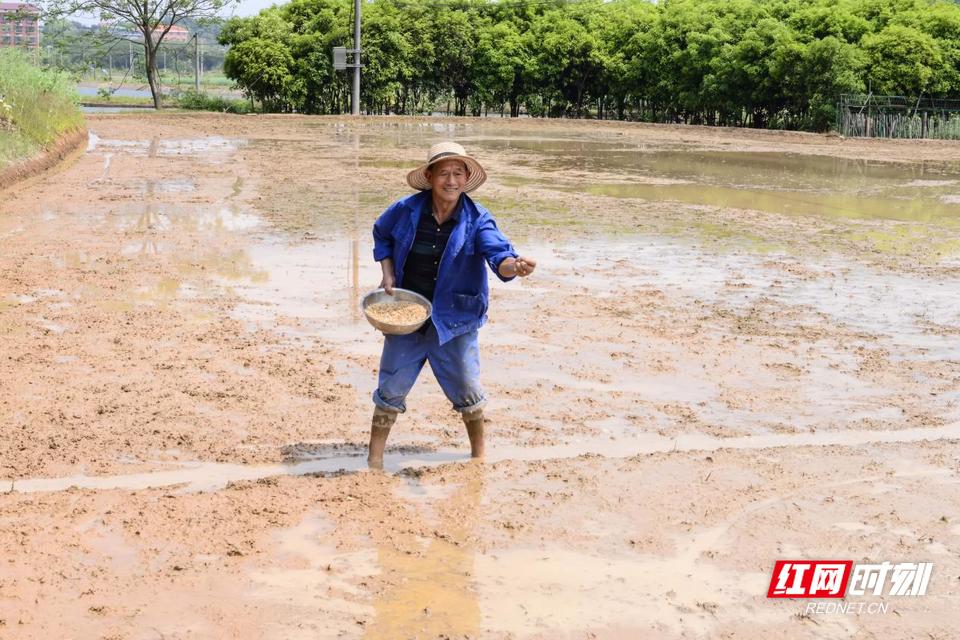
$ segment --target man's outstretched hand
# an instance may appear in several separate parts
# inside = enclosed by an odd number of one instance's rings
[[[536,260],[520,256],[516,258],[508,258],[503,261],[499,268],[499,274],[506,278],[517,276],[524,277],[531,275],[534,271],[536,267]]]

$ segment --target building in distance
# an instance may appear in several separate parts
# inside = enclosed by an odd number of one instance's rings
[[[28,49],[39,50],[40,44],[40,11],[38,7],[27,3],[0,2],[0,46],[24,47]]]
[[[142,41],[143,37],[140,32],[128,24],[113,22],[101,22],[100,25],[101,30],[105,31],[116,37],[137,41]],[[185,27],[178,25],[172,25],[163,40],[164,43],[184,43],[189,41],[190,37],[189,31]],[[159,36],[167,25],[161,24],[154,29],[155,38]]]

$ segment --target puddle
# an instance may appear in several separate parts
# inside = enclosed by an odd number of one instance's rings
[[[232,187],[231,194],[227,197],[228,201],[237,197],[241,194],[244,185],[244,181],[241,176],[237,176]]]
[[[538,278],[563,278],[566,283],[588,289],[593,296],[614,298],[626,292],[652,288],[700,302],[721,304],[733,310],[746,310],[763,301],[772,301],[796,310],[806,308],[854,331],[864,331],[887,339],[894,350],[903,352],[904,357],[930,359],[960,359],[960,343],[952,335],[960,326],[960,304],[946,293],[954,286],[950,279],[883,272],[838,258],[820,263],[805,260],[795,274],[790,268],[801,264],[787,256],[758,256],[747,253],[715,254],[663,238],[639,237],[631,240],[584,241],[571,245],[533,245],[524,250],[539,257],[544,266]],[[349,332],[351,339],[364,338],[365,323],[358,312],[361,294],[376,287],[380,277],[379,266],[370,259],[371,243],[367,239],[316,242],[294,247],[277,244],[252,246],[249,253],[253,268],[271,275],[265,284],[238,288],[254,304],[237,309],[240,318],[264,320],[280,314],[325,325],[319,335],[330,340]],[[484,340],[500,340],[493,331]],[[726,286],[733,281],[743,286]]]
[[[348,353],[367,355],[378,355],[381,341],[362,316],[359,303],[363,294],[375,288],[380,278],[379,265],[373,262],[368,244],[347,239],[339,241],[319,241],[297,246],[276,243],[252,245],[249,250],[251,268],[266,275],[258,282],[251,281],[230,283],[233,289],[246,300],[234,309],[234,317],[249,322],[262,322],[274,324],[279,317],[296,319],[297,327],[284,327],[289,331],[336,343],[338,348]]]
[[[333,525],[320,515],[310,515],[295,527],[275,532],[275,550],[269,566],[250,570],[248,574],[252,584],[246,594],[253,599],[272,601],[316,611],[317,606],[322,606],[325,614],[332,612],[348,615],[353,618],[368,616],[371,612],[370,606],[359,602],[361,591],[355,584],[364,578],[378,574],[375,550],[365,550],[347,555],[337,552],[334,546],[326,543],[326,535],[333,530]],[[286,632],[280,638],[298,637]],[[310,614],[305,611],[303,617],[308,618]],[[313,638],[317,635],[302,635]]]
[[[133,205],[120,208],[114,215],[121,230],[136,231],[154,231],[163,232],[175,230],[206,232],[241,232],[259,228],[263,223],[263,219],[252,213],[241,211],[232,205],[217,208],[193,207],[154,202],[145,205]]]
[[[577,438],[560,445],[523,447],[500,443],[491,445],[487,461],[496,462],[505,460],[530,461],[571,458],[591,454],[617,459],[653,453],[697,451],[736,450],[810,446],[857,446],[880,443],[903,443],[960,439],[960,423],[943,427],[883,431],[822,431],[800,434],[766,434],[725,438],[719,438],[702,434],[684,434],[668,438],[654,433],[641,433],[626,437],[611,439],[609,435]],[[0,483],[0,491],[15,491],[24,493],[61,491],[73,487],[95,489],[123,489],[134,490],[184,484],[182,490],[187,492],[220,490],[232,481],[252,480],[281,475],[333,474],[363,471],[367,469],[363,447],[344,453],[340,444],[321,447],[305,461],[268,465],[245,465],[222,463],[189,463],[180,469],[112,476],[79,476],[7,480]],[[393,473],[409,468],[431,467],[449,463],[470,461],[468,452],[452,450],[429,451],[416,447],[404,449],[402,443],[393,443],[385,455],[384,470]]]
[[[941,198],[935,193],[914,198],[836,193],[750,189],[737,186],[721,186],[697,184],[654,185],[650,184],[605,184],[588,186],[584,189],[566,188],[571,191],[585,191],[590,194],[624,198],[636,198],[657,202],[681,202],[687,204],[736,209],[746,209],[778,214],[834,217],[856,219],[877,219],[917,222],[942,221],[960,224],[960,203],[952,203]]]
[[[155,240],[151,238],[146,238],[142,240],[128,243],[121,248],[121,255],[128,257],[141,256],[139,257],[154,256],[166,252],[170,250],[170,245]]]
[[[703,636],[718,625],[748,619],[756,625],[784,622],[792,614],[767,607],[756,595],[765,591],[770,579],[766,573],[748,573],[723,570],[700,560],[696,545],[689,543],[680,555],[664,558],[606,554],[590,554],[557,548],[535,549],[512,549],[477,558],[477,573],[485,626],[498,633],[555,637],[572,629],[639,628],[649,629],[651,625],[677,634]]]
[[[66,327],[60,324],[53,322],[42,317],[38,317],[35,321],[35,323],[46,331],[56,334],[62,334],[66,331]]]
[[[436,491],[446,494],[440,501],[448,505],[456,505],[457,517],[441,517],[438,526],[443,533],[418,539],[421,547],[413,553],[389,543],[377,546],[377,564],[385,577],[392,578],[387,587],[373,599],[374,618],[366,627],[364,638],[389,640],[400,637],[459,637],[481,637],[484,605],[479,589],[480,573],[479,556],[475,548],[475,535],[482,512],[480,508],[483,498],[483,473],[470,473],[464,482],[436,489],[419,487],[430,494]],[[392,497],[383,497],[389,507],[398,511],[404,508]]]
[[[660,291],[674,304],[713,305],[713,311],[737,317],[768,309],[784,309],[783,320],[770,316],[771,322],[789,327],[833,325],[863,334],[867,349],[886,348],[892,360],[960,360],[960,346],[951,327],[960,327],[960,305],[946,293],[953,285],[946,279],[882,272],[837,258],[821,262],[758,256],[747,253],[717,254],[662,238],[646,236],[628,240],[585,240],[576,244],[534,245],[528,249],[544,265],[535,282],[503,284],[491,281],[493,297],[522,288],[528,306],[556,293],[556,283],[573,292],[582,291],[600,300],[615,300],[625,292]],[[635,366],[665,357],[668,343],[649,353],[628,344],[628,338],[610,343],[610,349],[584,349],[570,354],[562,341],[531,341],[529,334],[496,316],[503,303],[493,300],[492,328],[481,331],[483,343],[496,354],[489,366],[513,370],[516,383],[527,386],[556,386],[582,394],[625,394],[646,400],[646,406],[682,405],[713,426],[757,433],[788,420],[794,430],[829,424],[832,429],[866,420],[895,423],[903,419],[902,408],[889,404],[896,390],[858,374],[860,363],[851,350],[839,350],[828,341],[814,345],[820,356],[805,359],[797,369],[785,353],[783,362],[731,362],[741,380],[772,391],[790,386],[801,404],[733,407],[716,381],[705,376],[698,363],[688,366],[683,349],[671,351],[672,366],[657,375],[639,374]],[[379,268],[370,258],[370,240],[319,240],[292,247],[281,242],[253,244],[249,250],[249,269],[262,277],[220,280],[245,300],[231,313],[251,326],[267,325],[292,336],[335,347],[344,357],[337,378],[357,389],[357,402],[366,406],[376,378],[365,363],[378,359],[382,339],[363,320],[358,306],[362,294],[379,283]],[[954,407],[940,416],[951,422],[959,417],[955,405],[943,394],[935,406]],[[677,416],[647,411],[654,424],[673,427]],[[624,358],[607,357],[614,348],[623,351]],[[626,409],[612,404],[610,410],[625,416]],[[654,323],[657,310],[644,311]],[[621,419],[617,428],[628,428]]]
[[[179,298],[189,297],[190,290],[181,280],[172,278],[161,278],[157,283],[151,286],[145,286],[137,287],[133,292],[131,301],[118,301],[117,304],[126,305],[133,305],[134,303],[153,304],[165,304]]]
[[[574,244],[539,248],[541,259],[548,257],[576,273],[572,282],[599,296],[615,297],[625,291],[653,288],[707,303],[718,303],[735,310],[745,310],[767,299],[794,308],[807,308],[851,329],[887,337],[891,346],[926,359],[960,359],[960,344],[951,333],[960,325],[960,302],[946,293],[953,287],[951,279],[883,272],[838,258],[820,264],[810,259],[801,263],[789,256],[757,256],[745,253],[729,254],[711,254],[690,246],[658,238],[639,238],[634,241]],[[625,272],[617,267],[626,263],[634,268]],[[931,331],[931,326],[946,328],[945,332]],[[729,282],[739,282],[746,286],[728,287]],[[540,277],[556,277],[546,270]],[[610,271],[617,271],[617,278],[610,277]]]
[[[750,517],[796,498],[794,494],[758,501],[716,525],[676,536],[673,553],[657,556],[623,552],[583,552],[547,542],[541,547],[517,546],[480,551],[473,542],[482,516],[483,488],[482,475],[472,475],[459,485],[423,488],[410,481],[395,494],[403,501],[417,503],[428,493],[432,502],[456,506],[454,520],[449,515],[434,526],[445,534],[419,540],[422,546],[414,552],[388,544],[363,546],[356,551],[336,552],[327,541],[333,527],[320,515],[309,515],[298,525],[275,533],[277,551],[266,562],[276,567],[251,573],[261,593],[266,583],[269,594],[309,608],[320,593],[327,597],[322,606],[335,614],[373,617],[363,624],[363,637],[373,639],[405,637],[528,637],[566,637],[583,631],[592,636],[616,629],[623,638],[650,628],[684,637],[705,637],[721,626],[748,620],[755,626],[788,624],[797,612],[792,603],[772,603],[764,597],[770,574],[728,569],[710,559],[750,529]],[[856,618],[840,617],[818,621],[819,637],[847,638],[859,631]],[[852,478],[828,485],[832,489],[904,477],[949,476],[948,470],[917,470],[878,477]],[[384,578],[387,586],[371,596],[354,585],[365,585],[373,575]],[[860,531],[858,523],[838,523],[838,529]],[[947,549],[942,545],[929,545],[926,551],[937,554]],[[383,497],[393,510],[404,509],[389,496]],[[416,514],[424,515],[423,505],[417,505]]]
[[[955,187],[959,167],[954,163],[937,162],[903,163],[777,152],[759,152],[647,149],[607,145],[607,148],[580,150],[573,154],[557,151],[555,157],[545,159],[545,165],[552,169],[586,169],[592,173],[626,173],[698,183],[758,188],[771,187],[795,190],[852,191],[865,192],[884,190],[893,187],[901,190],[935,188],[950,189]]]
[[[104,521],[98,517],[78,525],[76,529],[83,541],[81,549],[86,548],[80,557],[79,563],[101,568],[108,566],[114,571],[122,572],[135,570],[139,561],[138,550],[126,540],[123,531],[108,527]]]
[[[82,267],[88,264],[94,260],[91,255],[81,251],[70,251],[65,253],[59,254],[51,257],[51,264],[59,269],[69,268],[73,269]]]
[[[240,147],[246,144],[246,140],[216,136],[191,139],[141,140],[120,140],[103,138],[92,132],[88,136],[87,152],[108,151],[135,155],[164,156],[191,156],[204,158],[211,162],[221,162]]]
[[[178,178],[180,179],[158,180],[150,180],[132,184],[133,187],[141,189],[145,193],[159,192],[174,193],[184,193],[196,191],[196,185],[194,181],[188,178]]]
[[[383,149],[395,148],[410,155],[422,145],[423,134],[457,138],[483,157],[509,158],[513,172],[493,176],[493,182],[516,192],[518,199],[503,193],[479,197],[507,222],[518,211],[522,228],[546,226],[553,232],[570,232],[583,222],[565,201],[559,207],[555,198],[543,198],[520,192],[529,186],[587,197],[602,195],[664,203],[756,210],[788,216],[812,216],[842,221],[848,241],[865,242],[884,253],[907,254],[923,249],[940,262],[960,254],[960,243],[925,226],[931,224],[949,229],[960,227],[960,163],[943,161],[893,162],[778,152],[705,150],[692,143],[632,142],[616,131],[543,132],[543,136],[532,136],[523,130],[507,136],[493,121],[435,126],[431,123],[377,123],[357,129],[339,124],[329,126],[347,141],[359,129],[361,166],[393,170],[412,167],[417,161],[383,156]],[[751,241],[748,223],[722,224],[725,233],[757,252],[771,249]],[[383,207],[394,193],[386,189],[370,211]],[[709,239],[716,230],[705,220],[701,230]],[[775,242],[790,246],[793,240],[787,235]],[[873,228],[880,220],[898,228]],[[369,186],[357,186],[357,191],[369,190]],[[596,183],[596,176],[604,176],[604,182]]]
[[[90,130],[88,130],[88,144],[85,151],[94,151],[101,139],[97,134]]]

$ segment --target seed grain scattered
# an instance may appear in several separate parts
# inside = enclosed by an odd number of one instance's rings
[[[428,314],[426,308],[418,304],[411,302],[380,302],[369,305],[366,310],[371,317],[380,322],[396,325],[409,325],[422,322],[427,319]]]

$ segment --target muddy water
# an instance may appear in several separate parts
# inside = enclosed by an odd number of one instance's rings
[[[889,431],[859,431],[811,433],[798,435],[763,435],[724,439],[695,434],[667,438],[654,434],[638,434],[627,429],[611,429],[609,424],[600,437],[580,437],[565,445],[533,447],[499,446],[486,458],[487,462],[556,460],[574,458],[584,455],[599,455],[613,459],[667,452],[710,452],[720,450],[741,450],[812,447],[857,446],[876,443],[906,443],[960,439],[960,422],[941,428],[929,428]],[[0,491],[25,493],[61,491],[73,488],[136,490],[179,485],[185,492],[222,490],[231,482],[262,479],[282,475],[337,474],[367,471],[364,448],[333,444],[317,447],[285,465],[237,465],[221,463],[189,463],[172,470],[114,476],[77,476],[61,478],[29,478],[0,483]],[[393,473],[403,470],[414,470],[470,460],[468,455],[454,451],[432,451],[407,445],[402,450],[385,455],[384,470]]]
[[[517,164],[547,178],[538,184],[573,192],[663,202],[675,201],[694,205],[758,210],[777,214],[910,221],[942,220],[960,224],[960,167],[953,163],[894,163],[798,154],[688,150],[682,151],[645,146],[626,148],[615,142],[558,140],[517,140],[477,136],[476,145],[492,154],[520,152]],[[565,185],[564,174],[577,176],[577,185]],[[590,184],[590,176],[605,176],[602,184]]]
[[[42,214],[51,227],[78,218],[113,245],[106,258],[141,268],[169,258],[175,269],[134,281],[125,298],[98,302],[110,314],[163,307],[204,323],[240,319],[248,331],[281,334],[286,342],[260,347],[322,355],[335,379],[350,391],[334,398],[336,420],[349,423],[337,440],[275,442],[261,432],[249,443],[242,433],[282,385],[254,391],[246,405],[228,405],[236,420],[186,426],[232,440],[236,448],[206,457],[159,447],[117,456],[132,472],[53,474],[0,483],[13,498],[44,501],[174,486],[164,501],[229,497],[236,519],[250,517],[244,483],[279,476],[299,476],[288,494],[262,496],[258,507],[283,505],[306,487],[337,485],[360,493],[371,514],[355,526],[356,511],[332,517],[345,495],[324,495],[284,528],[273,522],[242,537],[265,538],[261,561],[243,564],[241,602],[294,607],[300,628],[273,637],[316,637],[315,628],[350,637],[438,636],[557,637],[654,627],[665,637],[708,637],[743,619],[760,626],[797,625],[795,609],[772,607],[762,599],[769,567],[755,560],[754,544],[799,557],[825,547],[800,544],[793,514],[805,491],[818,509],[833,503],[833,484],[800,478],[819,458],[863,456],[844,480],[897,496],[923,451],[935,477],[953,481],[947,450],[960,436],[956,335],[960,324],[948,269],[884,268],[844,251],[797,255],[746,237],[752,217],[724,229],[732,241],[722,248],[675,230],[694,221],[680,217],[658,228],[593,229],[641,200],[666,217],[676,203],[779,214],[784,245],[800,246],[784,221],[806,216],[843,224],[849,234],[889,233],[891,224],[953,225],[960,183],[951,164],[894,164],[811,156],[705,150],[690,142],[631,144],[604,130],[505,136],[502,125],[374,122],[358,131],[350,124],[309,121],[309,136],[233,137],[151,136],[147,139],[91,138],[88,188],[104,195],[110,207],[72,206]],[[506,284],[493,281],[490,324],[482,332],[485,381],[492,396],[488,474],[505,490],[522,515],[490,515],[494,497],[475,481],[451,480],[466,458],[462,432],[427,370],[412,395],[385,457],[395,494],[378,494],[364,468],[363,429],[374,385],[381,338],[361,317],[358,299],[380,281],[369,242],[369,224],[387,202],[403,193],[402,172],[420,159],[424,138],[455,137],[480,150],[492,173],[478,200],[518,204],[493,211],[522,251],[541,259],[534,279]],[[85,327],[60,316],[92,293],[32,286],[0,296],[0,315],[14,309],[49,339],[72,337]],[[221,168],[269,153],[295,153],[300,162],[323,161],[284,181],[237,175],[217,178],[218,198],[195,202],[212,184],[199,160]],[[84,515],[76,529],[92,539],[90,554],[117,568],[129,568],[144,550],[101,509],[102,523]],[[851,495],[829,533],[885,530],[887,522],[864,523],[893,508]],[[92,270],[104,262],[102,245],[51,256],[57,269]],[[562,512],[570,534],[543,535],[538,529],[537,494],[559,484],[543,508]],[[256,369],[237,359],[202,380],[232,375],[230,393],[256,383]],[[734,528],[754,516],[785,511],[792,515],[749,533],[738,548]],[[50,366],[93,373],[89,353],[51,353]],[[856,637],[863,621],[818,621],[819,636]],[[793,469],[805,488],[786,482],[760,499],[774,476],[763,461]],[[901,530],[923,530],[942,513],[917,515],[900,506]],[[546,217],[527,218],[525,206],[583,219],[575,230]],[[132,172],[128,168],[146,157],[170,162],[164,175]],[[242,463],[242,453],[259,448],[281,451],[270,463]],[[421,531],[413,550],[377,533]],[[649,519],[664,541],[631,546]],[[597,500],[575,507],[561,499],[591,491]],[[338,195],[310,191],[334,174]],[[880,559],[866,542],[849,554]],[[926,548],[951,550],[955,540],[945,536]],[[251,188],[288,198],[251,199]],[[213,399],[195,400],[218,417]],[[686,463],[700,465],[688,478],[679,469]],[[611,476],[598,473],[598,459],[610,464]],[[435,483],[419,482],[420,473],[437,473]],[[655,512],[623,511],[650,502]],[[16,238],[18,226],[7,224],[0,232]],[[620,473],[629,474],[629,485],[613,484]],[[178,158],[198,163],[180,171]]]
[[[960,325],[960,307],[950,294],[950,280],[880,272],[838,259],[825,263],[805,262],[801,273],[791,273],[771,264],[771,256],[714,254],[659,238],[638,238],[633,241],[595,241],[564,245],[530,245],[523,250],[542,259],[539,276],[516,286],[534,306],[545,304],[560,290],[574,288],[613,305],[628,290],[663,290],[682,304],[703,305],[734,315],[750,314],[757,306],[790,309],[792,325],[827,323],[850,334],[845,346],[882,347],[891,359],[902,362],[960,360],[955,332]],[[235,308],[237,316],[257,326],[279,325],[286,331],[355,356],[340,367],[341,380],[358,390],[358,405],[366,402],[376,383],[372,368],[379,350],[380,338],[361,317],[357,300],[379,281],[379,269],[367,257],[373,252],[369,240],[320,241],[289,249],[281,244],[257,245],[249,250],[250,271],[263,275],[259,282],[235,277],[231,287],[248,301]],[[619,409],[628,413],[638,398],[695,405],[702,420],[760,433],[783,418],[784,407],[733,409],[720,401],[720,390],[710,376],[681,364],[669,375],[631,370],[606,356],[611,351],[636,354],[636,347],[623,338],[609,337],[606,351],[576,349],[560,340],[544,342],[516,351],[515,345],[529,343],[520,317],[497,315],[497,304],[509,304],[510,287],[493,283],[492,328],[483,330],[484,342],[492,348],[487,361],[490,370],[514,369],[517,383],[576,389],[594,397],[615,391],[633,397]],[[896,425],[903,412],[895,406],[885,406],[883,399],[897,394],[899,389],[856,376],[857,363],[841,346],[816,344],[817,357],[807,363],[794,391],[807,399],[802,409],[791,409],[790,422],[797,428],[822,425],[825,418],[848,423],[869,419]],[[960,420],[956,388],[929,400],[942,409],[942,420]],[[590,367],[593,375],[583,376],[574,369],[577,365]],[[766,385],[765,375],[758,371],[755,384]],[[552,366],[560,358],[571,366]]]
[[[531,229],[505,209],[506,229],[517,228],[522,250],[543,260],[537,278],[507,286],[493,282],[492,328],[485,331],[489,370],[516,369],[514,379],[523,385],[569,389],[585,397],[615,393],[628,395],[591,425],[631,412],[651,398],[640,417],[660,430],[673,423],[670,406],[693,406],[698,419],[737,434],[764,433],[788,423],[794,428],[822,427],[825,420],[839,428],[866,421],[893,427],[910,410],[897,400],[899,380],[866,379],[857,374],[859,363],[848,347],[883,351],[892,361],[939,361],[960,359],[955,333],[960,329],[960,306],[949,294],[952,278],[878,270],[839,255],[803,259],[733,238],[734,250],[720,251],[664,235],[564,236],[549,244],[534,239]],[[490,179],[517,190],[538,185],[583,196],[601,195],[732,208],[750,208],[778,214],[838,217],[877,235],[872,222],[936,220],[950,226],[959,219],[960,173],[949,163],[895,163],[771,153],[683,150],[641,145],[631,149],[611,139],[506,138],[483,125],[374,125],[358,132],[339,125],[329,128],[344,145],[338,163],[398,174],[411,163],[395,156],[413,156],[422,135],[455,136],[503,162],[504,174]],[[258,232],[240,255],[201,258],[202,266],[243,299],[233,313],[253,327],[275,328],[316,345],[332,346],[348,356],[338,368],[339,379],[356,390],[356,407],[363,408],[374,387],[379,338],[362,318],[357,300],[379,282],[379,268],[372,262],[369,224],[395,191],[362,175],[341,184],[342,207],[331,221],[320,207],[307,227],[320,230],[292,246],[284,236],[270,237],[270,218],[229,208],[214,212],[157,206],[134,218],[139,228],[202,228],[208,224],[223,232]],[[641,290],[665,294],[677,303],[702,307],[703,313],[751,317],[759,310],[790,313],[790,330],[824,323],[845,335],[843,345],[820,341],[792,384],[803,401],[764,407],[732,406],[715,373],[684,366],[682,354],[674,353],[674,371],[652,374],[606,358],[607,351],[584,350],[553,337],[517,350],[516,344],[529,343],[521,317],[497,313],[520,290],[535,307],[570,289],[616,304],[626,292]],[[206,141],[97,142],[95,148],[126,153],[229,153],[245,145],[262,148],[266,142],[212,138]],[[960,418],[957,390],[943,389],[929,399],[937,425]],[[770,387],[768,371],[782,369],[789,378],[790,363],[769,362],[751,374],[749,362],[735,372],[748,386]],[[622,336],[606,338],[609,352],[638,354],[636,346]],[[184,179],[147,186],[155,190],[183,188]],[[157,246],[132,243],[125,252],[154,251]],[[590,175],[620,178],[623,182],[590,183]],[[531,407],[508,399],[507,406],[527,414]],[[556,431],[556,420],[544,419],[547,431]],[[559,359],[572,365],[551,366]]]
[[[661,185],[641,184],[614,184],[590,185],[586,193],[624,198],[639,198],[651,201],[677,201],[689,204],[728,208],[758,210],[771,213],[865,219],[883,219],[919,222],[942,220],[955,224],[960,216],[960,194],[955,181],[947,180],[942,187],[877,189],[878,195],[851,195],[844,193],[778,189],[774,188],[762,189],[751,186],[728,186],[706,185],[695,183]]]
[[[401,582],[378,595],[370,605],[375,622],[365,629],[364,638],[471,636],[481,632],[522,636],[574,628],[599,628],[657,621],[676,632],[704,634],[727,617],[753,613],[752,592],[762,588],[765,576],[715,570],[699,561],[702,552],[726,533],[730,523],[679,541],[677,555],[665,558],[640,558],[599,553],[588,554],[555,547],[518,549],[484,553],[473,544],[457,545],[443,539],[424,539],[421,550],[413,557],[383,544],[372,558],[368,550],[339,555],[322,541],[331,525],[316,517],[308,517],[299,525],[283,533],[278,554],[297,553],[310,558],[314,567],[328,567],[327,571],[277,571],[275,581],[287,584],[292,594],[326,590],[344,570],[367,577],[385,573],[401,576]],[[453,503],[477,510],[483,499],[483,483],[477,478],[425,498],[412,498],[433,505]],[[475,517],[454,524],[455,529],[465,531],[476,527]],[[767,613],[765,622],[777,619],[777,614]],[[398,499],[412,500],[404,491]]]
[[[493,282],[491,328],[483,331],[490,350],[487,370],[513,369],[518,384],[567,390],[586,398],[614,393],[622,398],[581,426],[602,436],[604,425],[632,412],[660,430],[672,424],[671,406],[693,406],[698,420],[731,431],[718,435],[764,434],[788,421],[794,428],[822,427],[826,418],[839,429],[865,419],[893,429],[907,409],[890,399],[899,393],[894,381],[857,376],[858,360],[847,347],[881,350],[894,362],[959,360],[960,304],[950,294],[952,279],[924,274],[882,272],[841,256],[802,260],[745,245],[733,251],[716,251],[685,239],[635,233],[604,236],[561,237],[550,243],[529,239],[520,249],[542,260],[536,279],[509,285]],[[659,201],[674,199],[725,208],[747,205],[782,214],[840,215],[821,204],[842,199],[843,216],[859,221],[936,219],[954,223],[960,211],[960,177],[949,163],[894,164],[817,156],[669,149],[654,145],[627,146],[608,135],[505,138],[488,125],[423,124],[372,126],[359,132],[341,125],[330,127],[333,139],[348,145],[342,162],[395,173],[406,162],[386,155],[412,155],[423,135],[456,136],[509,167],[530,169],[525,176],[492,175],[494,195],[498,179],[520,190],[550,174],[549,187],[584,196],[602,194]],[[331,346],[347,356],[337,370],[341,381],[354,388],[357,408],[365,406],[374,386],[379,337],[364,321],[357,301],[380,280],[369,237],[369,223],[387,199],[374,209],[379,187],[363,176],[342,184],[347,210],[319,237],[305,237],[295,244],[272,228],[270,215],[234,202],[244,183],[240,176],[223,203],[213,207],[170,202],[197,189],[194,178],[172,175],[128,182],[122,186],[140,200],[114,207],[110,217],[85,213],[92,221],[130,237],[120,254],[132,260],[177,250],[173,243],[156,237],[185,232],[207,236],[210,252],[183,254],[180,275],[134,289],[129,304],[166,304],[223,288],[241,296],[232,313],[254,328],[278,329],[316,345]],[[654,372],[634,366],[646,356],[627,335],[605,336],[603,348],[585,350],[562,337],[562,322],[543,321],[543,339],[530,342],[525,316],[498,312],[515,304],[518,293],[537,309],[570,292],[599,299],[616,313],[620,298],[637,290],[668,297],[674,305],[698,308],[703,335],[723,335],[715,317],[751,317],[759,308],[791,316],[774,322],[786,330],[823,323],[844,334],[844,344],[820,340],[792,383],[800,403],[733,407],[712,372],[685,365],[683,354],[665,343],[659,346],[673,363],[670,371]],[[110,164],[114,157],[201,157],[214,164],[225,163],[251,141],[233,138],[118,140],[91,134],[88,152],[104,161],[97,189],[111,183]],[[957,389],[944,388],[928,400],[939,425],[960,419]],[[54,301],[38,307],[33,322],[55,334],[71,329],[44,315]],[[757,386],[768,386],[768,375],[747,362],[736,373]],[[552,445],[568,445],[555,420],[543,415],[541,425],[561,438]],[[584,178],[592,174],[628,178],[620,183],[594,184]],[[505,407],[527,414],[531,406],[508,397]],[[10,294],[2,303],[28,305],[35,301]],[[791,371],[789,362],[766,362],[767,370]],[[641,312],[652,322],[661,313],[655,306]],[[639,321],[638,310],[623,308],[624,318]],[[511,225],[530,237],[521,219]],[[85,258],[64,256],[64,262],[82,263]],[[216,249],[229,239],[230,252]],[[51,224],[61,214],[48,212]],[[613,360],[609,353],[630,354]]]

